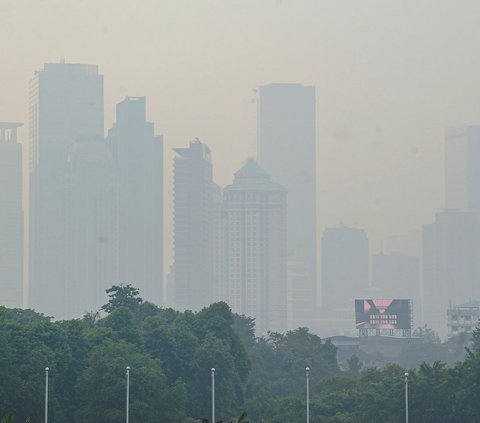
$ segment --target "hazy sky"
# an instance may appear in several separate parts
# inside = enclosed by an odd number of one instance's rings
[[[167,241],[170,246],[171,198],[171,147],[184,145],[198,135],[213,150],[215,179],[222,185],[230,182],[232,174],[246,157],[256,153],[256,109],[254,88],[272,82],[297,82],[317,86],[318,166],[318,207],[319,229],[342,222],[365,228],[369,234],[372,251],[402,248],[393,237],[418,233],[421,224],[433,221],[435,211],[443,208],[443,136],[446,125],[480,122],[480,2],[476,0],[183,0],[0,0],[0,120],[27,121],[28,80],[43,64],[64,58],[68,62],[97,64],[105,79],[106,130],[113,124],[115,105],[126,95],[147,96],[149,118],[166,140]],[[20,134],[24,140],[27,136],[26,126]]]

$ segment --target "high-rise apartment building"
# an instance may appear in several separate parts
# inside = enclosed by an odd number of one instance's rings
[[[67,156],[75,142],[83,138],[102,139],[104,129],[103,104],[103,76],[98,74],[97,65],[50,63],[36,73],[30,84],[30,104],[29,108],[30,134],[28,150],[30,181],[28,228],[29,258],[29,282],[30,306],[38,311],[57,318],[69,317],[69,306],[72,295],[66,283],[65,202]]]
[[[118,266],[116,273],[118,283],[131,284],[140,290],[142,298],[156,304],[162,304],[163,296],[163,137],[155,135],[154,124],[146,121],[146,97],[127,97],[116,106],[116,123],[108,132],[107,142],[111,150],[117,173],[118,193],[117,218]]]
[[[233,183],[224,189],[226,224],[227,256],[227,281],[229,297],[228,301],[234,312],[255,318],[257,333],[262,335],[269,331],[285,332],[287,325],[287,254],[286,190],[279,184],[273,182],[267,173],[250,158],[241,169],[236,172]]]
[[[445,143],[445,201],[447,209],[453,209],[466,210],[480,212],[480,125],[465,125],[447,129]]]
[[[175,307],[180,310],[199,310],[212,302],[214,286],[214,259],[213,255],[214,241],[214,194],[215,186],[213,182],[211,156],[211,151],[207,145],[197,139],[190,143],[188,148],[174,148],[177,155],[174,159],[174,265],[173,269],[174,279],[173,293]]]
[[[291,264],[289,271],[290,278],[289,289],[289,328],[308,325],[315,313],[317,282],[316,270],[317,248],[316,225],[316,150],[315,87],[297,84],[269,84],[259,88],[258,125],[258,150],[260,163],[273,178],[286,188],[288,193],[287,220],[288,257]],[[303,269],[300,273],[299,268]]]
[[[339,226],[325,229],[322,238],[322,309],[329,311],[354,311],[354,298],[362,298],[365,294],[369,287],[369,252],[368,239],[366,233],[363,229]]]
[[[17,141],[17,128],[23,124],[0,122],[0,253],[0,305],[12,308],[22,308],[23,296],[23,237],[22,178],[22,146]]]

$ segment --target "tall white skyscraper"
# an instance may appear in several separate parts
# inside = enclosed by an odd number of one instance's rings
[[[65,286],[67,291],[68,317],[78,317],[89,311],[97,311],[106,301],[106,289],[119,282],[118,275],[118,175],[111,153],[106,142],[102,139],[91,139],[87,138],[74,143],[68,157],[65,178],[65,227],[64,231],[65,247]]]
[[[192,310],[196,311],[207,306],[212,302],[214,294],[214,258],[213,254],[214,238],[214,192],[219,190],[213,183],[211,157],[211,153],[209,147],[198,139],[190,143],[188,148],[174,148],[177,155],[174,160],[174,244],[173,291],[175,307],[180,310]]]
[[[273,178],[286,188],[288,195],[287,211],[289,274],[289,327],[309,326],[315,314],[317,285],[316,258],[317,252],[316,219],[316,150],[315,87],[297,84],[269,84],[259,88],[258,125],[258,150],[260,163]]]
[[[17,141],[17,128],[23,124],[0,122],[0,253],[0,305],[12,308],[18,308],[22,307],[23,295],[23,234],[22,183],[22,146]]]
[[[75,142],[83,138],[102,139],[104,128],[103,105],[103,76],[98,74],[97,65],[50,63],[36,73],[30,84],[30,127],[29,150],[30,191],[29,200],[29,270],[30,306],[38,311],[57,318],[63,318],[69,315],[69,300],[71,296],[66,281],[65,204],[65,183],[67,158]]]
[[[228,302],[234,312],[255,318],[257,334],[263,335],[268,331],[284,332],[287,327],[287,256],[286,233],[287,229],[286,214],[286,190],[279,184],[273,182],[267,172],[250,158],[241,169],[236,172],[233,183],[224,189],[226,227],[227,263],[227,282],[229,298]]]
[[[118,242],[118,256],[117,282],[131,284],[140,290],[142,298],[161,306],[163,300],[163,137],[155,135],[154,124],[146,121],[146,97],[127,97],[116,106],[116,123],[109,131],[107,141],[112,153],[116,169],[118,182],[117,236]]]

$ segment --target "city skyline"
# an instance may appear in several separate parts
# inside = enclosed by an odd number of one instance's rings
[[[147,137],[153,137],[153,124],[146,122],[146,97],[127,97],[117,105],[117,122],[109,131],[105,139],[99,137],[103,120],[103,111],[101,106],[103,99],[103,75],[99,75],[97,65],[62,63],[45,64],[43,71],[37,71],[30,85],[31,94],[30,117],[30,136],[28,149],[25,153],[28,160],[27,170],[31,173],[29,202],[30,208],[29,235],[38,238],[35,219],[37,209],[42,203],[41,196],[48,195],[59,204],[50,209],[58,214],[52,221],[58,226],[58,230],[48,232],[50,244],[54,240],[59,246],[65,243],[66,249],[52,249],[51,267],[60,276],[52,279],[61,288],[64,298],[75,296],[78,300],[76,304],[78,311],[71,307],[69,312],[78,315],[85,310],[85,304],[97,304],[103,290],[111,283],[135,279],[148,297],[158,304],[163,304],[164,286],[162,266],[163,256],[163,232],[162,217],[166,208],[163,198],[163,181],[165,170],[162,161],[162,137],[150,144]],[[445,152],[445,175],[447,186],[445,199],[447,206],[457,186],[459,193],[467,192],[470,197],[463,196],[463,205],[459,209],[472,210],[476,213],[476,204],[470,205],[475,199],[476,191],[475,178],[470,175],[474,168],[472,153],[476,151],[476,125],[446,130],[445,144],[450,147]],[[218,236],[214,213],[225,213],[216,204],[222,203],[215,191],[222,188],[214,183],[210,149],[207,155],[210,177],[208,187],[211,205],[208,210],[211,223],[211,238],[209,242],[201,241],[198,245],[204,246],[212,243],[211,248],[203,248],[204,252],[210,251],[211,261],[210,276],[205,278],[205,283],[210,287],[200,295],[193,295],[199,302],[181,304],[172,302],[181,309],[200,309],[216,298],[221,300],[222,282],[225,284],[230,269],[228,263],[218,259],[219,245],[215,245],[214,238]],[[267,109],[260,107],[258,112],[259,128],[262,128],[262,119],[278,131],[280,122],[286,129],[273,136],[272,140],[278,139],[284,131],[286,135],[285,140],[276,144],[272,142],[269,150],[262,146],[262,129],[259,129],[259,147],[268,158],[269,167],[283,169],[289,163],[294,176],[298,167],[282,151],[287,152],[290,147],[289,142],[296,139],[295,134],[303,129],[300,125],[297,129],[287,121],[295,122],[295,115],[288,112],[288,106],[285,112],[273,112],[268,119],[262,117]],[[296,304],[304,302],[298,293],[306,291],[299,288],[305,281],[309,272],[305,261],[295,254],[285,257],[289,275],[288,292],[289,328],[298,326],[291,317]],[[41,274],[35,264],[39,250],[44,258],[50,248],[41,248],[34,242],[29,249],[30,272],[33,268],[35,277],[29,279],[31,284],[27,284],[31,289],[23,293],[27,299],[30,292],[34,293],[32,305],[53,315],[64,316],[73,315],[60,312],[48,311],[48,306],[39,299],[39,293],[43,292]],[[304,87],[298,84],[272,84],[262,87],[261,94],[264,89],[278,91],[271,104],[279,103],[283,95],[282,90],[311,90],[309,102],[305,116],[314,121],[316,115],[310,111],[315,109],[314,94],[314,87]],[[314,330],[321,330],[324,324],[320,320],[332,318],[327,314],[318,314],[318,307],[304,308],[303,321]],[[150,234],[152,245],[141,254],[142,249],[133,246],[146,241],[145,235],[132,223],[141,221],[146,222],[150,231],[154,225],[159,224],[158,236]],[[87,216],[92,216],[101,209],[99,220],[91,228],[91,239],[97,239],[90,245],[84,241],[89,222],[85,219],[85,225],[81,231],[72,229]],[[435,326],[444,321],[444,315],[439,311],[442,318],[431,319],[427,317],[430,309],[418,306],[416,310],[418,322],[431,322]],[[362,296],[362,291],[372,297],[375,293],[375,282],[367,273],[366,281],[361,283],[365,288],[354,296]],[[155,277],[149,283],[142,275],[145,271],[148,259],[152,263],[156,263]],[[102,206],[98,209],[88,209],[89,199],[93,189],[97,190],[97,195]],[[146,207],[139,221],[137,217],[129,223],[120,216],[133,216],[136,212],[127,210],[131,206],[135,208]],[[85,278],[89,281],[89,299],[79,300],[84,294],[76,288]],[[426,300],[429,285],[424,266],[423,279],[424,283],[420,297],[420,303]],[[326,295],[328,284],[323,276],[316,285],[320,295]],[[117,230],[123,228],[135,228],[133,241],[127,241],[131,235],[123,236]],[[462,302],[471,299],[461,295],[454,298],[448,295],[440,302],[446,305],[447,299]],[[114,245],[126,250],[117,257],[107,250]],[[297,198],[296,203],[301,205],[315,196],[315,189],[303,199]],[[304,186],[297,183],[290,186],[290,192],[294,192],[294,198]],[[100,185],[96,184],[91,172],[97,162],[98,181],[103,181]],[[120,214],[116,214],[117,202],[104,200],[119,195]],[[146,192],[153,192],[157,189],[160,196],[158,200],[153,200]],[[120,189],[103,185],[110,179],[114,186],[117,178]],[[60,111],[66,117],[59,121],[54,119],[55,113]],[[410,296],[418,301],[418,289],[411,285],[414,290]],[[308,135],[311,148],[315,150],[315,137]],[[122,265],[132,269],[137,267],[137,272],[121,271]],[[43,268],[48,270],[48,260],[41,259],[40,263]],[[297,241],[291,236],[294,243],[289,246],[290,251],[295,242],[306,247],[305,241]],[[134,265],[132,259],[135,254],[143,258]],[[135,167],[140,162],[144,162],[141,172],[135,171]],[[91,258],[82,263],[78,258],[91,254]],[[92,78],[100,78],[90,86],[81,84],[87,83]],[[290,184],[296,179],[284,176],[285,183]],[[426,240],[424,236],[423,246],[424,254],[428,254]],[[314,264],[321,268],[329,263],[318,261]],[[59,303],[60,308],[69,307],[66,300]],[[61,259],[62,266],[55,265],[61,254],[66,256]],[[314,200],[308,209],[315,215]],[[113,245],[101,246],[100,238]],[[142,206],[144,194],[151,199]],[[223,265],[222,276],[214,270]],[[125,187],[132,183],[131,192],[127,194]],[[308,172],[315,175],[315,163],[313,165]],[[294,218],[292,222],[309,220],[304,218]],[[309,123],[310,127],[309,131],[314,131],[316,125]],[[310,175],[307,179],[303,178],[300,183],[316,177]],[[278,154],[277,165],[271,159]],[[42,211],[42,219],[51,218]],[[139,195],[137,201],[131,202],[132,197]],[[67,119],[69,115],[76,116],[76,120]],[[191,147],[201,142],[197,140],[191,143]],[[148,164],[155,155],[159,159]],[[370,252],[367,251],[367,260],[370,264]],[[64,221],[65,231],[58,222]],[[123,169],[129,169],[122,178]],[[176,153],[182,153],[184,149],[177,149]],[[458,160],[465,156],[470,160]],[[88,200],[79,202],[82,196]],[[473,134],[466,138],[463,133]],[[446,287],[442,289],[446,292],[451,288]],[[465,293],[474,291],[465,288]],[[310,299],[316,295],[311,291]],[[297,319],[299,325],[302,325],[301,319]],[[299,103],[295,109],[303,107]],[[50,237],[57,232],[58,237]],[[88,100],[90,94],[94,101]],[[51,228],[45,224],[40,227]],[[144,214],[147,210],[151,217]],[[154,188],[155,180],[159,184]],[[424,223],[424,228],[428,227],[428,223]],[[186,290],[190,283],[186,281]],[[473,249],[478,244],[472,243]],[[291,144],[298,148],[299,144]],[[47,190],[41,186],[49,186]],[[196,270],[191,274],[199,274]],[[146,141],[140,141],[146,136]],[[308,156],[308,150],[303,155]],[[90,177],[92,182],[86,182]],[[109,195],[108,189],[113,189]],[[308,231],[315,233],[314,229]]]
[[[480,0],[238,0],[97,0],[0,0],[0,45],[3,58],[0,77],[0,359],[0,422],[73,422],[214,423],[391,422],[471,422],[479,420],[480,330]]]
[[[17,64],[5,66],[1,92],[10,101],[0,105],[2,120],[28,122],[26,81],[43,62],[54,62],[63,57],[69,62],[98,63],[102,73],[110,76],[105,88],[105,126],[110,127],[114,120],[115,104],[127,95],[149,95],[148,119],[157,123],[165,138],[166,186],[170,188],[172,148],[197,136],[208,141],[215,154],[216,181],[223,186],[231,181],[231,171],[240,165],[244,157],[255,155],[256,107],[254,90],[267,83],[286,82],[317,86],[317,108],[318,228],[353,222],[369,232],[372,249],[405,252],[413,245],[420,254],[420,226],[442,207],[444,187],[436,183],[442,178],[444,129],[452,125],[477,122],[480,111],[476,90],[480,73],[480,61],[476,54],[478,27],[473,19],[480,7],[476,1],[467,0],[462,7],[433,1],[399,3],[390,1],[364,7],[350,0],[343,5],[327,2],[269,0],[260,3],[250,0],[228,7],[218,0],[198,2],[146,1],[140,9],[133,11],[128,2],[106,0],[95,12],[82,3],[66,0],[45,5],[7,2],[2,8],[6,21],[0,30],[3,40],[15,39],[15,43],[4,43],[7,57],[21,57]],[[295,20],[302,31],[292,31],[291,19]],[[408,190],[391,190],[397,185],[408,186]],[[376,205],[371,211],[361,199]],[[25,140],[26,130],[22,128],[19,139]],[[167,245],[173,237],[170,230],[166,235]],[[333,207],[323,209],[320,199]],[[425,31],[427,11],[430,31]],[[166,222],[172,222],[172,214],[168,211]],[[152,44],[158,53],[152,58]],[[166,257],[167,264],[172,262],[171,254]],[[51,19],[59,13],[64,19]],[[196,31],[201,26],[209,31]],[[381,176],[383,183],[374,184]],[[67,37],[55,37],[64,32]]]

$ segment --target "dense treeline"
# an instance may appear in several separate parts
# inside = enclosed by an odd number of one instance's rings
[[[125,415],[125,367],[130,365],[130,416],[132,422],[186,422],[210,416],[210,367],[216,367],[217,416],[225,421],[246,410],[251,420],[257,423],[305,422],[305,366],[311,366],[311,422],[399,422],[404,420],[404,369],[392,364],[381,369],[370,368],[361,369],[361,363],[353,357],[349,362],[349,371],[342,371],[338,368],[335,347],[302,328],[283,335],[274,333],[265,338],[254,338],[254,320],[234,315],[225,303],[217,303],[197,313],[161,309],[140,299],[136,289],[128,285],[110,288],[110,301],[103,307],[102,316],[91,312],[82,319],[56,322],[32,311],[0,308],[0,414],[12,412],[19,423],[30,417],[32,423],[43,421],[44,367],[50,367],[50,422],[122,422]],[[465,359],[450,367],[438,362],[423,364],[410,373],[410,418],[416,422],[480,422],[480,335],[476,333]]]

